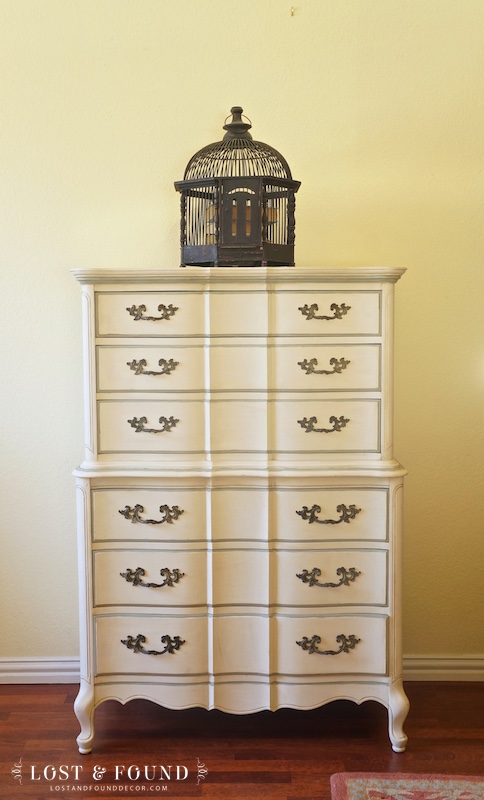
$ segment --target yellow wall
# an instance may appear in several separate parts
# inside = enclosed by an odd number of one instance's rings
[[[0,656],[74,656],[78,653],[73,469],[82,455],[80,293],[69,267],[171,267],[179,265],[179,199],[173,188],[191,155],[203,145],[221,138],[221,126],[232,104],[241,104],[253,123],[253,135],[282,151],[302,186],[297,197],[297,264],[302,265],[406,265],[408,272],[397,286],[396,455],[409,468],[406,496],[404,653],[424,656],[484,654],[484,597],[481,567],[484,562],[483,465],[484,316],[483,67],[484,6],[481,0],[293,0],[286,0],[21,0],[0,0],[0,227],[2,351],[1,616]]]

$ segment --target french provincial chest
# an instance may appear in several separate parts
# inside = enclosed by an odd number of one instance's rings
[[[81,649],[81,687],[74,707],[81,726],[78,750],[90,753],[94,734],[94,710],[103,700],[145,698],[171,709],[201,707],[239,714],[279,708],[311,709],[336,699],[376,700],[388,708],[389,735],[394,751],[403,751],[407,740],[402,728],[409,707],[401,677],[401,524],[404,468],[392,456],[392,357],[394,285],[405,270],[388,268],[296,269],[263,267],[161,270],[73,270],[83,292],[85,396],[85,454],[75,474],[77,486]]]

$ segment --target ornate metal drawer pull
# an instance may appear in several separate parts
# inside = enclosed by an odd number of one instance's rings
[[[338,359],[334,357],[330,359],[329,364],[334,368],[331,370],[323,370],[325,369],[318,370],[314,368],[318,365],[318,360],[315,358],[311,358],[308,362],[307,358],[297,364],[306,372],[306,375],[313,374],[322,375],[341,374],[351,362],[343,358]]]
[[[353,582],[362,573],[353,567],[348,569],[344,567],[339,567],[335,573],[341,577],[338,583],[329,582],[321,583],[318,581],[318,577],[322,574],[320,568],[315,567],[310,571],[304,569],[301,574],[297,574],[296,577],[309,584],[309,586],[317,586],[323,588],[337,588],[341,586],[349,586],[350,582]]]
[[[172,359],[167,360],[162,358],[158,361],[158,365],[161,367],[161,371],[146,370],[143,368],[147,366],[147,361],[144,359],[140,359],[139,361],[133,360],[127,363],[131,370],[135,372],[135,375],[159,375],[170,374],[180,364]]]
[[[348,523],[362,510],[353,504],[349,506],[342,504],[337,506],[336,511],[341,514],[338,520],[329,519],[321,520],[316,517],[321,511],[321,506],[314,504],[311,509],[306,506],[296,512],[304,520],[308,520],[310,525],[314,522],[321,524],[339,524],[343,522]]]
[[[143,649],[143,645],[146,641],[146,636],[139,634],[135,637],[129,635],[126,640],[119,640],[135,653],[140,653],[148,655],[162,655],[166,653],[170,653],[172,654],[182,646],[186,642],[178,636],[172,638],[168,635],[161,636],[161,641],[166,647],[161,651]]]
[[[319,308],[318,304],[311,304],[309,307],[306,303],[304,306],[298,308],[304,316],[306,316],[307,320],[315,319],[320,320],[327,320],[340,319],[347,314],[351,307],[343,303],[340,305],[332,303],[329,309],[333,312],[333,316],[319,315],[315,315]]]
[[[141,320],[148,321],[169,320],[179,309],[171,304],[168,305],[160,304],[157,309],[162,315],[158,317],[150,316],[143,316],[146,309],[145,305],[127,307],[126,309],[134,319],[134,321],[139,321]]]
[[[343,634],[341,634],[336,637],[336,641],[340,646],[338,650],[319,650],[317,646],[321,643],[321,637],[314,635],[309,640],[306,636],[300,641],[295,643],[303,648],[302,649],[309,652],[309,654],[315,653],[320,655],[329,656],[337,655],[344,652],[346,653],[355,648],[360,641],[354,634],[347,637]]]
[[[307,433],[313,432],[320,433],[340,432],[344,428],[350,420],[341,415],[338,419],[336,416],[331,416],[328,422],[334,426],[331,428],[317,428],[315,427],[318,421],[316,417],[312,416],[311,418],[304,417],[303,419],[297,421],[305,431]]]
[[[139,567],[134,570],[128,568],[125,573],[120,573],[120,576],[125,578],[127,582],[131,583],[135,586],[141,586],[151,588],[161,588],[165,586],[173,587],[185,575],[180,570],[176,569],[172,571],[167,567],[160,569],[160,574],[165,580],[161,583],[156,583],[152,582],[146,583],[142,579],[145,574],[145,570]]]
[[[159,429],[149,428],[144,427],[147,422],[147,418],[144,416],[139,419],[135,417],[127,421],[136,432],[156,433],[169,432],[175,427],[180,420],[176,419],[172,416],[168,418],[164,416],[159,418],[159,423],[163,426]]]
[[[175,505],[170,509],[168,505],[161,505],[159,510],[164,516],[159,520],[150,519],[144,520],[140,518],[139,514],[144,512],[144,508],[142,505],[136,504],[133,509],[128,505],[123,509],[118,512],[133,523],[139,523],[143,524],[156,525],[164,523],[172,524],[174,520],[178,519],[180,515],[184,513],[184,510]]]

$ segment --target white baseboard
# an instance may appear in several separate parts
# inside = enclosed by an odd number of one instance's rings
[[[403,657],[403,678],[407,681],[484,681],[484,655],[460,656],[427,656],[409,655]]]
[[[462,656],[426,656],[410,655],[403,658],[403,676],[405,681],[484,681],[484,655]],[[79,659],[75,658],[54,659],[50,658],[0,658],[0,684],[20,684],[79,683]]]
[[[78,658],[66,658],[56,659],[45,657],[47,658],[0,658],[0,684],[20,684],[79,683],[80,664]]]

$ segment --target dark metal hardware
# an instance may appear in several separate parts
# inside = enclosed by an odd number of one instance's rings
[[[337,588],[341,586],[349,586],[350,582],[353,582],[362,573],[353,567],[348,569],[344,567],[339,567],[335,573],[341,577],[338,583],[331,582],[321,583],[318,581],[318,577],[322,574],[321,570],[314,566],[311,571],[305,569],[300,573],[295,576],[311,586],[317,586],[321,588]]]
[[[300,641],[296,642],[297,645],[301,646],[303,650],[308,651],[309,654],[315,653],[320,655],[329,656],[337,655],[344,652],[347,653],[354,648],[361,640],[354,635],[351,635],[347,637],[343,634],[336,636],[336,641],[340,646],[338,650],[319,650],[317,646],[321,643],[321,637],[314,635],[309,640],[306,636]]]
[[[317,417],[313,416],[310,418],[304,417],[303,419],[297,421],[305,431],[307,433],[313,432],[320,433],[340,432],[344,428],[350,420],[341,415],[338,419],[336,416],[331,416],[328,422],[334,426],[331,428],[317,428],[315,427],[318,421]]]
[[[180,363],[171,359],[167,360],[167,359],[162,358],[158,361],[158,365],[162,368],[161,371],[144,370],[147,365],[146,359],[140,359],[139,361],[133,360],[127,363],[131,370],[135,372],[135,375],[160,375],[169,374],[176,369],[179,364]]]
[[[343,522],[348,523],[362,510],[358,508],[353,504],[349,506],[342,504],[337,506],[336,511],[341,514],[338,520],[329,519],[321,520],[316,517],[321,511],[321,506],[314,504],[311,509],[306,506],[296,512],[304,520],[308,520],[310,524],[314,522],[321,524],[339,524]]]
[[[313,319],[320,320],[328,320],[340,319],[347,314],[351,307],[343,303],[339,305],[333,302],[330,306],[330,310],[333,312],[333,316],[321,315],[317,316],[316,312],[320,309],[317,303],[309,305],[305,304],[304,306],[298,308],[305,317],[309,320]]]
[[[309,361],[306,359],[298,363],[302,370],[306,372],[306,375],[313,374],[322,375],[341,374],[343,370],[345,370],[350,361],[343,358],[338,359],[334,357],[330,359],[329,364],[334,368],[331,370],[325,370],[323,369],[319,370],[315,368],[318,364],[318,360],[312,357]]]
[[[134,570],[127,568],[126,573],[120,573],[120,576],[125,578],[127,582],[131,583],[135,586],[141,586],[151,588],[161,588],[165,586],[173,587],[185,575],[180,570],[176,569],[172,571],[167,567],[160,569],[160,574],[165,580],[161,583],[156,583],[152,582],[146,583],[142,579],[145,574],[145,570],[139,567]]]
[[[170,653],[172,654],[182,646],[186,642],[178,636],[172,638],[168,635],[161,636],[161,641],[166,647],[161,651],[143,649],[143,645],[146,641],[146,636],[139,634],[135,637],[130,635],[124,640],[119,640],[135,653],[140,653],[148,655],[162,655],[166,653]]]
[[[168,305],[160,304],[157,309],[162,315],[158,317],[152,316],[144,316],[144,312],[146,312],[146,306],[144,305],[127,307],[126,309],[134,319],[134,321],[150,321],[169,320],[179,309],[171,304]]]
[[[144,416],[139,419],[135,417],[127,421],[136,432],[156,433],[169,432],[175,427],[180,420],[176,419],[172,416],[168,418],[164,416],[159,418],[159,422],[162,426],[160,429],[148,428],[143,427],[147,424],[147,418]]]
[[[139,514],[144,512],[144,508],[142,505],[136,504],[133,509],[128,505],[123,509],[118,512],[133,523],[156,525],[164,523],[172,524],[174,520],[176,520],[185,512],[176,505],[171,508],[167,505],[160,505],[159,510],[164,516],[159,520],[150,519],[144,520],[140,518]]]

